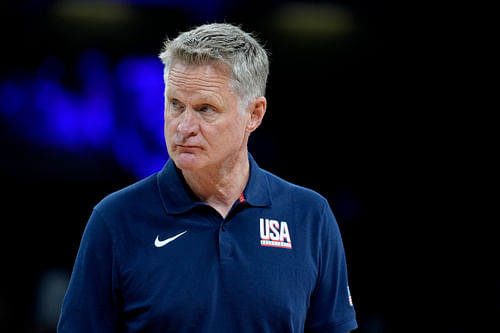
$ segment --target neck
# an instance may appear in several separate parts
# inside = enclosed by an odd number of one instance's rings
[[[226,217],[234,203],[240,196],[244,189],[248,181],[249,175],[249,165],[248,154],[246,153],[238,156],[223,163],[223,165],[205,170],[182,170],[182,173],[187,183],[195,195],[203,202],[209,205],[218,211],[220,215],[224,218]]]

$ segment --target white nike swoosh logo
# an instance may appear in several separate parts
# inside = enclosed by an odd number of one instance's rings
[[[166,239],[162,241],[159,240],[159,235],[157,236],[154,244],[157,248],[162,247],[176,239],[181,236],[187,232],[187,230],[179,234],[172,237]]]

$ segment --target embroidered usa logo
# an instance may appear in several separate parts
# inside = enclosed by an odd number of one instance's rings
[[[260,235],[261,239],[260,242],[261,246],[274,247],[292,249],[291,237],[287,222],[283,221],[279,222],[277,220],[260,218]]]

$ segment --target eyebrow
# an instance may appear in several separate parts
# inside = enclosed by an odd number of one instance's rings
[[[213,106],[217,108],[221,108],[223,104],[223,99],[217,94],[212,93],[208,94],[195,94],[194,100],[195,99],[197,103],[193,106],[205,105],[209,105]],[[168,101],[172,100],[176,100],[182,103],[185,103],[181,97],[176,94],[176,87],[167,87],[166,96]],[[172,92],[173,89],[173,94]]]

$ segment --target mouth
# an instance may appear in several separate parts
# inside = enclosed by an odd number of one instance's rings
[[[192,152],[201,149],[201,147],[194,145],[190,145],[178,144],[177,146],[176,144],[177,150],[179,150],[181,152]]]

